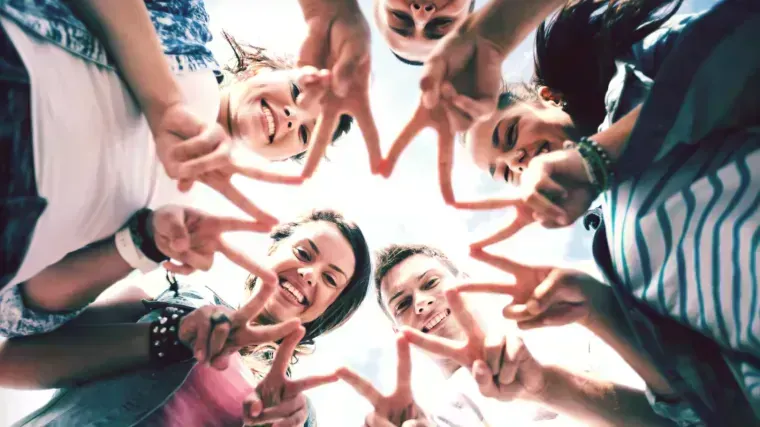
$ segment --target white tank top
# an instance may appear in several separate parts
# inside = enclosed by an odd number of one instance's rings
[[[62,258],[69,253],[115,233],[135,211],[143,207],[157,207],[171,202],[177,203],[180,196],[175,184],[167,177],[156,155],[154,143],[149,127],[138,106],[118,74],[77,57],[59,47],[27,33],[13,22],[1,17],[0,22],[14,44],[28,71],[31,85],[31,108],[35,171],[38,193],[49,202],[36,226],[28,251],[18,273],[9,285],[21,283]],[[205,70],[176,76],[190,106],[200,117],[210,122],[216,119],[219,106],[219,92],[212,70]]]

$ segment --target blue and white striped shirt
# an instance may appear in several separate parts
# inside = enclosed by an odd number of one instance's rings
[[[760,2],[738,0],[725,0],[688,24],[676,46],[659,65],[656,79],[644,82],[650,92],[625,152],[618,163],[618,183],[605,195],[604,212],[606,235],[617,286],[644,304],[717,342],[725,351],[724,356],[756,413],[760,414],[760,357],[760,303],[758,299],[758,282],[760,274],[760,52],[755,43],[760,39]],[[633,63],[620,64],[618,68],[630,77],[639,71]]]

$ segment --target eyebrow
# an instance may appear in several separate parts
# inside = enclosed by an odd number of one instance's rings
[[[314,251],[317,255],[321,255],[318,247],[314,241],[310,239],[306,239]],[[341,269],[337,266],[333,264],[329,264],[329,267],[340,273],[346,277],[348,277],[346,273]]]
[[[401,296],[404,292],[403,288],[402,290],[397,291],[388,301],[388,306],[390,306],[393,300]],[[428,273],[432,271],[433,270],[427,270],[415,278],[417,282],[421,281]]]

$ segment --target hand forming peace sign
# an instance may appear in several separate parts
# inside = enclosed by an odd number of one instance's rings
[[[295,319],[272,325],[256,325],[251,322],[260,312],[276,289],[272,284],[263,284],[258,287],[255,295],[243,306],[237,310],[218,305],[209,305],[196,309],[183,318],[179,326],[179,338],[187,346],[193,349],[196,360],[200,363],[209,361],[214,368],[221,370],[226,369],[229,363],[229,356],[246,346],[270,342],[275,342],[292,333],[300,326],[300,321]]]
[[[446,295],[452,313],[466,333],[466,341],[456,341],[424,333],[417,330],[404,327],[403,334],[410,342],[427,351],[450,359],[471,370],[483,396],[506,400],[524,397],[534,397],[543,392],[546,383],[543,368],[532,356],[519,338],[514,336],[502,336],[498,343],[492,344],[478,324],[476,320],[466,308],[457,288],[447,289]]]
[[[322,159],[338,123],[341,114],[348,114],[355,118],[367,145],[371,171],[377,174],[382,160],[378,132],[371,112],[369,95],[370,77],[370,33],[368,24],[355,0],[328,1],[324,0],[300,0],[308,28],[307,37],[302,46],[298,62],[298,66],[309,65],[321,69],[329,69],[332,76],[332,90],[328,91],[321,100],[322,112],[318,119],[310,141],[310,146],[302,175],[305,179],[311,177]]]
[[[348,383],[374,406],[374,411],[368,415],[364,424],[369,427],[413,427],[417,426],[424,427],[424,414],[414,401],[411,389],[411,363],[409,343],[402,337],[397,337],[396,342],[398,360],[396,390],[388,396],[384,396],[368,381],[349,369],[344,367],[337,370],[337,376]]]
[[[511,295],[515,299],[502,310],[504,317],[515,320],[521,329],[528,329],[547,326],[560,326],[572,323],[589,324],[598,312],[613,302],[614,297],[610,288],[584,273],[574,270],[551,267],[532,267],[517,263],[506,258],[494,255],[481,250],[471,251],[472,257],[514,275],[516,282],[512,284],[464,284],[457,287],[460,292],[487,292]]]
[[[287,369],[296,347],[305,334],[305,328],[299,327],[283,340],[278,349],[270,371],[266,376],[256,387],[255,391],[246,398],[243,407],[243,412],[245,425],[271,425],[271,427],[290,427],[303,426],[308,416],[308,408],[306,399],[301,392],[318,386],[337,381],[338,377],[334,374],[316,376],[312,376],[297,380],[292,380],[287,377]]]
[[[197,269],[208,270],[212,265],[215,252],[220,252],[233,262],[260,278],[263,282],[274,283],[277,279],[274,273],[258,264],[243,253],[233,248],[221,238],[221,234],[230,231],[246,231],[265,232],[271,229],[271,225],[237,218],[212,216],[196,209],[169,205],[161,208],[151,213],[149,220],[149,229],[154,239],[157,248],[165,255],[180,262],[180,266],[167,261],[163,265],[166,269],[177,274],[189,274]]]
[[[392,145],[388,155],[384,160],[380,172],[386,178],[390,176],[402,152],[421,131],[428,127],[432,127],[438,134],[438,147],[439,181],[442,194],[445,201],[448,205],[461,209],[485,210],[490,209],[497,209],[514,205],[520,203],[519,199],[494,199],[472,202],[456,202],[452,184],[452,172],[454,152],[454,134],[449,126],[449,120],[446,116],[446,112],[439,106],[432,109],[427,109],[420,102],[411,120],[407,124]]]

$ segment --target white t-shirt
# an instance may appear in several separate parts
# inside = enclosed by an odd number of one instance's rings
[[[35,172],[38,192],[48,203],[36,226],[28,251],[17,275],[11,280],[10,285],[21,283],[62,258],[69,253],[113,234],[121,228],[134,212],[143,207],[155,207],[178,201],[179,193],[159,162],[150,130],[138,106],[118,74],[77,57],[56,46],[27,33],[13,22],[1,17],[1,22],[27,68],[31,84],[31,106]],[[204,120],[211,122],[216,119],[219,106],[219,92],[212,70],[205,70],[176,76],[191,109]]]

